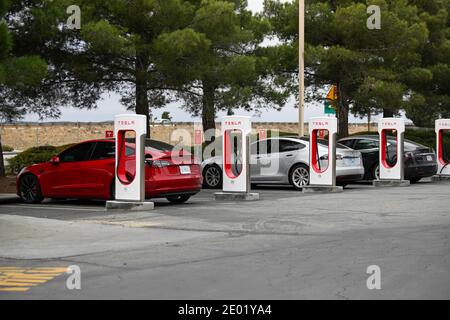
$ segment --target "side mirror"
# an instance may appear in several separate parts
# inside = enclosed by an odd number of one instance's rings
[[[153,156],[149,154],[145,154],[145,163],[150,166],[152,166],[153,162],[152,157]]]
[[[50,161],[50,163],[54,164],[55,165],[60,163],[60,159],[59,156],[53,156]]]

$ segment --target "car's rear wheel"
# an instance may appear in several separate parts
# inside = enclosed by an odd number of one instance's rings
[[[422,178],[413,178],[409,179],[411,181],[409,182],[413,184],[419,182],[421,179]]]
[[[33,204],[42,202],[43,198],[42,194],[38,179],[35,175],[31,174],[26,174],[20,179],[19,186],[19,195],[23,202]]]
[[[204,169],[203,174],[204,185],[205,187],[214,189],[223,187],[222,186],[222,171],[219,166],[215,165],[209,165]]]
[[[377,164],[373,167],[372,172],[372,178],[376,180],[379,180],[380,174],[380,168],[379,164]]]
[[[110,185],[110,189],[109,198],[111,200],[115,200],[115,180],[114,178]]]
[[[183,203],[187,201],[188,201],[191,196],[192,195],[177,195],[173,196],[169,196],[165,198],[172,203],[179,204]]]
[[[297,164],[290,170],[289,177],[289,181],[292,186],[296,189],[299,190],[303,188],[305,186],[309,184],[309,169],[307,165],[303,164]]]

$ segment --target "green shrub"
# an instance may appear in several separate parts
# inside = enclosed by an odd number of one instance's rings
[[[14,148],[10,146],[6,145],[2,145],[2,148],[3,152],[9,152],[14,151]]]
[[[60,147],[49,146],[45,146],[33,147],[25,150],[14,157],[8,160],[8,173],[13,175],[18,173],[21,169],[27,166],[43,162],[50,161],[51,157],[58,154],[72,145],[71,143],[67,145],[59,146]]]

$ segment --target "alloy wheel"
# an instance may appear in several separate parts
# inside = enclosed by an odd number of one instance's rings
[[[292,173],[292,183],[296,186],[294,187],[300,188],[304,186],[308,185],[309,181],[309,174],[308,169],[302,166],[298,166],[300,167],[295,168]]]
[[[214,166],[211,166],[207,168],[205,172],[205,178],[206,184],[210,187],[217,187],[220,182],[221,176],[221,174],[218,168]]]
[[[374,170],[374,176],[376,180],[379,180],[380,178],[380,167],[381,166],[377,165]]]
[[[38,202],[42,200],[41,198],[40,191],[37,179],[32,175],[25,175],[20,181],[20,195],[22,199],[26,202],[31,203]]]

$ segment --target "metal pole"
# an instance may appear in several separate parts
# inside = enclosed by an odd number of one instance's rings
[[[298,105],[299,113],[299,125],[298,123],[299,136],[304,136],[304,90],[304,49],[305,39],[304,35],[305,33],[304,26],[304,22],[305,4],[304,0],[299,0],[299,76],[298,74],[299,80],[299,107]]]

